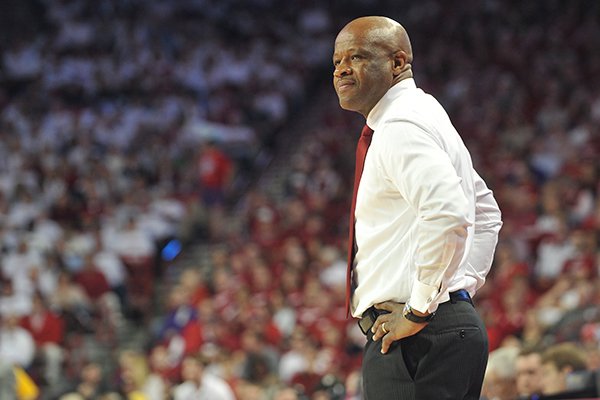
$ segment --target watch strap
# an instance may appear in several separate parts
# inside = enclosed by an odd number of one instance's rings
[[[413,310],[407,302],[404,307],[403,316],[410,321],[416,323],[426,323],[431,321],[435,315],[435,312],[425,316],[419,316],[414,313]]]

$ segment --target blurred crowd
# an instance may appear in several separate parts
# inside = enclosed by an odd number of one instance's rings
[[[282,6],[275,0],[222,1],[80,0],[15,2],[14,21],[3,20],[2,34],[13,38],[0,44],[0,248],[0,395],[19,389],[19,398],[182,400],[186,399],[291,400],[360,399],[360,362],[364,337],[354,321],[346,320],[344,305],[347,227],[355,142],[361,126],[358,118],[340,111],[329,87],[331,47],[337,30],[356,15],[385,14],[403,23],[413,39],[415,82],[442,102],[472,153],[475,166],[494,191],[503,213],[504,225],[489,280],[474,300],[488,327],[491,354],[482,395],[491,400],[591,390],[600,364],[600,255],[597,244],[600,221],[599,175],[600,135],[600,52],[600,6],[576,1],[466,1],[458,5],[440,1],[401,2],[365,1],[326,5],[306,0]],[[165,271],[172,243],[199,241],[209,243],[208,268],[181,267],[173,280]],[[283,187],[275,191],[250,183],[280,147],[278,136],[297,135],[291,158],[278,165]],[[147,332],[149,340],[124,347],[117,332],[127,323]],[[319,102],[326,104],[310,116],[320,122],[300,133],[288,122]],[[110,353],[112,369],[82,350],[89,339]],[[166,298],[157,298],[157,283],[165,285]]]
[[[98,344],[118,349],[120,328],[128,323],[150,330],[157,283],[163,276],[164,263],[176,256],[182,243],[205,235],[203,223],[247,182],[256,168],[268,160],[274,132],[286,119],[290,108],[300,103],[306,84],[306,73],[321,56],[317,51],[324,22],[306,16],[307,10],[289,9],[280,15],[279,23],[263,26],[247,13],[277,14],[269,2],[248,3],[244,8],[226,0],[208,8],[204,1],[47,1],[10,1],[2,5],[0,79],[0,247],[2,254],[0,273],[0,357],[4,376],[10,380],[12,366],[19,367],[17,377],[28,376],[46,399],[72,387],[82,387],[87,399],[101,394],[88,381],[108,379],[106,390],[128,390],[123,378],[107,379],[104,365],[89,357],[83,349],[83,336]],[[313,49],[313,57],[294,58],[309,42]],[[296,29],[306,32],[302,39],[289,40]]]

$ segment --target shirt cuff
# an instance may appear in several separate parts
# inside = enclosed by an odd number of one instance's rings
[[[418,281],[415,281],[412,288],[412,293],[409,302],[410,307],[415,310],[424,313],[428,313],[431,305],[439,293],[439,288],[435,286],[431,286]]]

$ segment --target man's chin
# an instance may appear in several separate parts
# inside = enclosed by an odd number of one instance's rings
[[[348,111],[358,112],[358,109],[356,105],[351,101],[344,99],[341,97],[339,97],[339,103],[341,108]]]

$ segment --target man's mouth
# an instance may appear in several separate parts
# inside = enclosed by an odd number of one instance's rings
[[[353,81],[346,80],[344,81],[339,81],[338,86],[337,84],[338,91],[341,91],[349,88],[355,85],[355,82]]]

